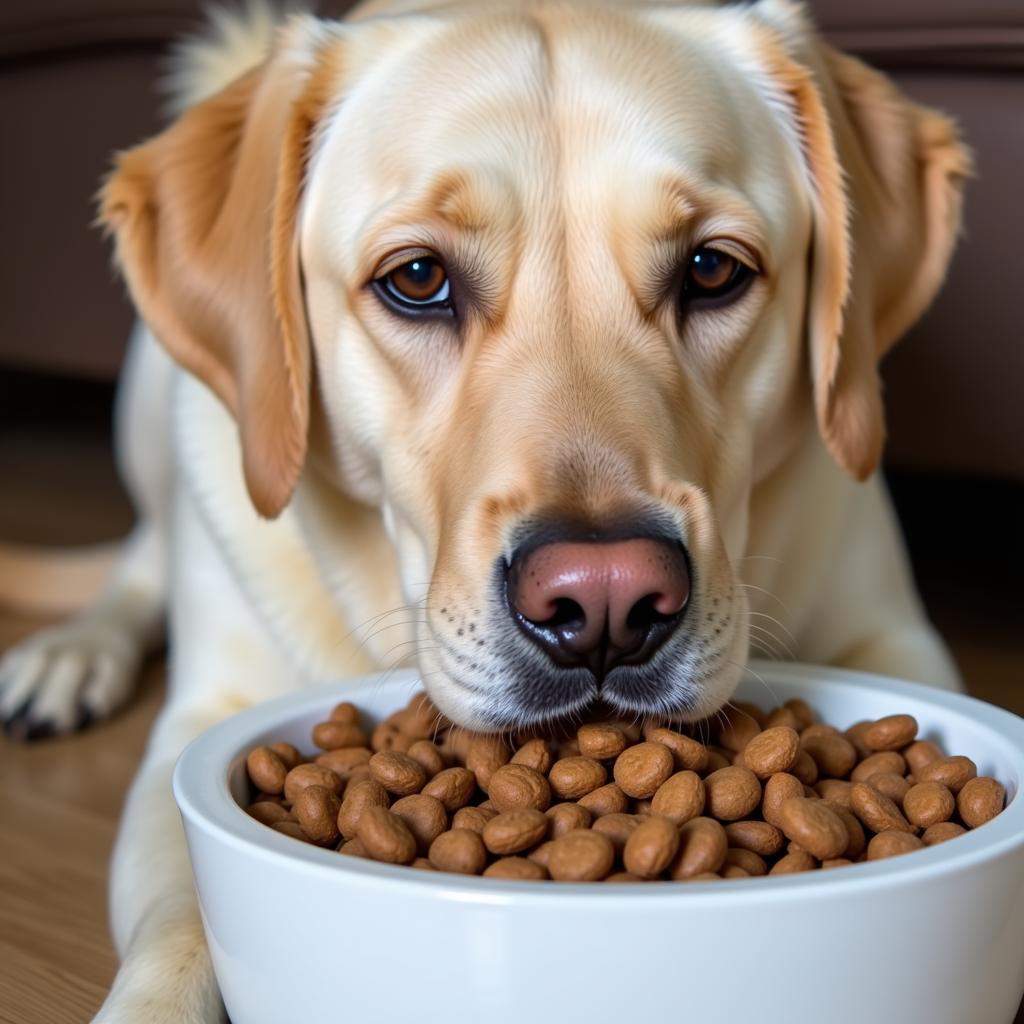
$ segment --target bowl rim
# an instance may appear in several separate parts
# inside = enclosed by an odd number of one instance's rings
[[[207,729],[187,746],[176,762],[172,779],[173,794],[185,823],[236,849],[291,870],[322,876],[326,885],[349,881],[363,888],[382,887],[412,897],[442,898],[460,902],[533,904],[558,899],[608,902],[611,896],[617,909],[625,902],[656,900],[671,908],[679,901],[696,902],[738,900],[746,904],[791,900],[799,893],[824,898],[840,887],[855,887],[865,892],[929,880],[984,864],[1024,844],[1024,718],[973,697],[881,675],[831,667],[751,659],[750,666],[768,682],[828,682],[859,686],[892,695],[896,704],[901,695],[966,716],[1000,735],[1017,762],[1017,791],[997,818],[951,842],[938,844],[905,856],[853,865],[841,870],[744,879],[740,885],[717,886],[677,883],[559,883],[521,881],[423,871],[352,857],[340,857],[336,851],[302,843],[257,823],[234,799],[228,785],[228,769],[257,735],[283,720],[298,719],[336,700],[358,698],[358,692],[369,687],[408,691],[421,680],[413,669],[365,675],[283,695],[237,713]]]

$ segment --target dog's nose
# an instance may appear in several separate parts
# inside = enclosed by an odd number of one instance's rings
[[[689,598],[689,576],[682,546],[662,539],[636,538],[606,543],[584,542],[552,542],[513,558],[508,575],[508,600],[517,625],[561,666],[588,666],[599,679],[617,664],[645,662],[679,623]]]

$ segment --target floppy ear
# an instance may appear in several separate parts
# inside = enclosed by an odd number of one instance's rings
[[[297,215],[311,136],[331,90],[314,73],[319,35],[315,18],[295,18],[281,31],[276,48],[266,62],[189,110],[159,136],[119,156],[100,194],[100,221],[115,235],[117,258],[139,312],[174,359],[208,385],[235,416],[240,431],[246,486],[257,511],[274,518],[288,502],[304,465],[309,415],[310,355],[298,263]]]
[[[858,480],[868,477],[879,464],[885,433],[878,360],[932,302],[943,280],[959,228],[962,186],[972,164],[951,119],[908,100],[885,76],[821,43],[806,29],[799,7],[776,2],[772,6],[796,58],[777,47],[769,49],[774,74],[788,95],[810,180],[814,220],[807,317],[816,414],[821,434],[837,462]]]

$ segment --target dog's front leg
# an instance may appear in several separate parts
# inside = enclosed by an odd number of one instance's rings
[[[241,708],[300,684],[300,673],[289,665],[267,637],[267,629],[243,595],[187,495],[178,495],[174,520],[175,563],[171,583],[169,698],[152,735],[143,764],[129,794],[114,854],[111,884],[112,929],[122,964],[110,994],[95,1019],[103,1024],[210,1024],[225,1018],[202,929],[181,822],[172,798],[171,775],[176,759],[188,742],[211,725]]]

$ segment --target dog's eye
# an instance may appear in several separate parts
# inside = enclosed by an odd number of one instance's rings
[[[734,296],[753,277],[754,271],[739,259],[721,250],[705,246],[696,250],[691,257],[686,269],[683,281],[683,302],[707,299],[721,299]]]
[[[428,256],[418,256],[376,279],[373,283],[379,294],[400,312],[409,312],[415,314],[428,311],[452,311],[449,276],[438,259]]]

